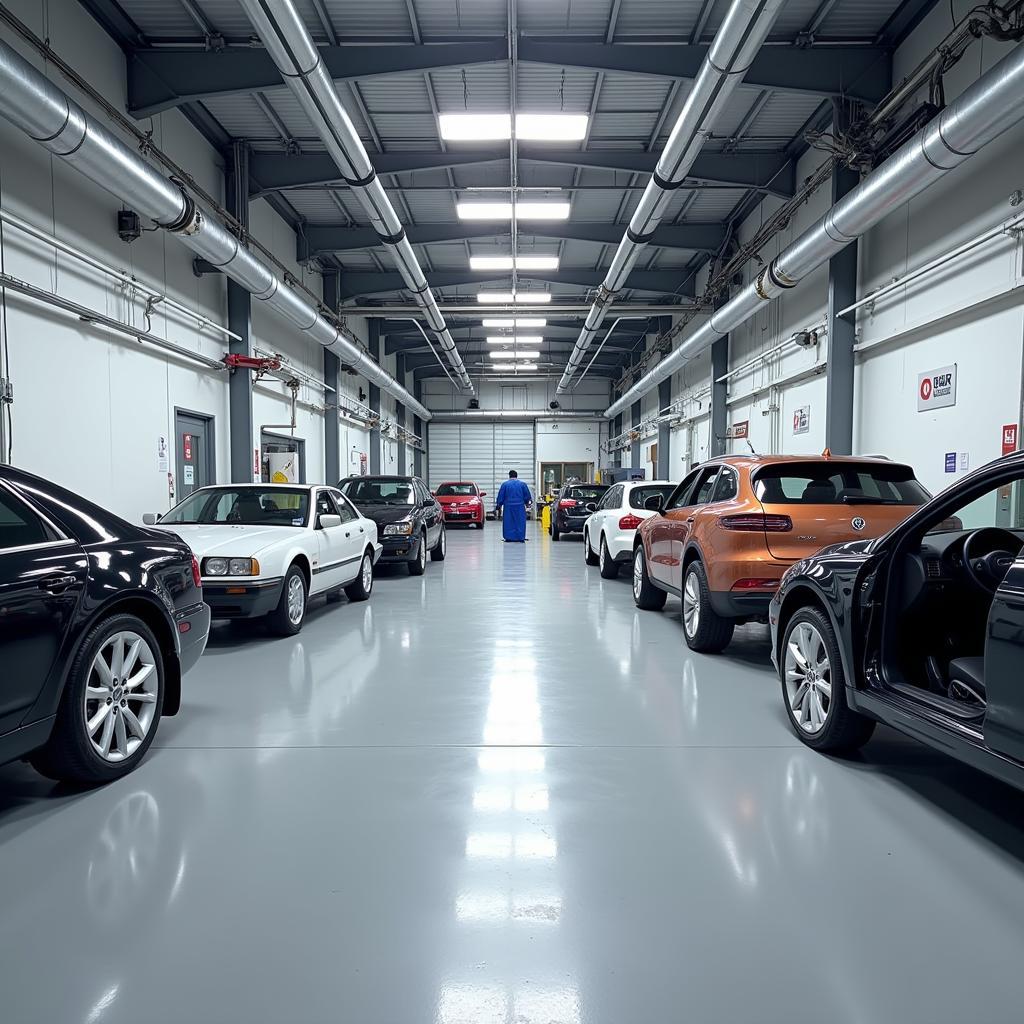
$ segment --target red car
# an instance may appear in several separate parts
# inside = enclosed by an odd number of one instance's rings
[[[485,527],[485,512],[483,499],[487,493],[479,490],[476,484],[469,482],[444,482],[438,486],[434,492],[437,501],[442,507],[445,524],[475,524],[479,530]]]

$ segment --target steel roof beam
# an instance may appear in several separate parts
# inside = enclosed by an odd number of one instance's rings
[[[651,271],[635,271],[630,275],[626,287],[636,290],[694,297],[693,275],[686,279],[686,271],[682,269]],[[343,299],[386,292],[399,292],[406,288],[401,275],[396,272],[377,273],[342,270],[341,295]],[[442,288],[471,287],[480,290],[509,289],[509,278],[466,271],[436,271],[425,275],[431,289]],[[521,282],[533,282],[573,286],[585,289],[595,288],[602,272],[588,268],[563,268],[557,271],[521,271],[518,276]],[[487,306],[481,306],[481,313],[487,313]]]
[[[219,96],[245,94],[280,86],[280,74],[269,54],[261,48],[228,47],[221,50],[159,47],[133,49],[128,62],[128,110],[141,118],[189,102]],[[871,102],[881,99],[891,88],[891,51],[887,47],[839,45],[816,46],[770,45],[762,49],[745,75],[745,83],[753,87],[829,96],[839,96]],[[517,44],[520,62],[633,73],[677,79],[691,79],[696,75],[707,52],[706,44],[580,43],[523,36]],[[507,61],[507,41],[498,39],[491,41],[421,45],[417,44],[375,45],[355,44],[318,48],[329,75],[337,81]]]
[[[757,189],[785,198],[793,197],[795,189],[795,165],[790,156],[780,151],[744,151],[731,153],[708,152],[698,156],[691,171],[694,187],[702,183],[745,189]],[[337,168],[325,152],[293,154],[252,152],[251,172],[255,193],[340,183]],[[653,173],[659,154],[640,150],[567,150],[547,148],[539,144],[519,143],[519,160],[556,165],[635,173]],[[390,174],[500,162],[509,158],[505,149],[433,151],[369,154],[377,174]]]
[[[369,226],[352,227],[306,224],[302,235],[297,238],[297,259],[301,264],[324,254],[376,248],[380,236]],[[678,225],[663,225],[656,230],[650,242],[651,246],[695,252],[716,252],[726,240],[725,226],[720,223],[690,223]],[[510,235],[510,226],[502,222],[490,223],[460,223],[412,224],[405,230],[409,240],[413,245],[436,243],[457,242],[473,239],[492,239]],[[616,243],[622,232],[613,224],[569,222],[539,222],[519,224],[519,235],[610,244]]]

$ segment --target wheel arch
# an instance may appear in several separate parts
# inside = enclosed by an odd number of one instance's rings
[[[847,692],[855,690],[854,677],[851,671],[847,646],[843,641],[843,634],[828,601],[824,597],[811,583],[802,581],[788,588],[781,604],[776,632],[778,649],[775,653],[781,666],[781,649],[789,624],[797,613],[805,608],[812,608],[824,614],[833,631],[840,654]]]

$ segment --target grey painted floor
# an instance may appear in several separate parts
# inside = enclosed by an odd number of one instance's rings
[[[683,642],[675,600],[661,614],[635,611],[626,578],[607,583],[584,565],[579,541],[551,544],[532,524],[530,544],[502,545],[499,530],[451,533],[448,560],[419,579],[385,571],[369,604],[316,605],[300,637],[283,641],[220,627],[186,686],[184,711],[163,724],[148,761],[128,780],[87,794],[61,791],[21,766],[0,767],[0,1019],[9,1024],[338,1022],[342,1024],[662,1024],[666,1022],[1010,1022],[1024,1013],[1024,797],[882,731],[856,762],[831,761],[804,749],[786,727],[763,628],[747,627],[725,657],[690,656]]]

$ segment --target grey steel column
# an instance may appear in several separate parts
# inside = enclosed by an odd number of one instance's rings
[[[229,370],[229,432],[230,476],[231,482],[252,482],[254,477],[252,389],[252,372],[247,369]],[[226,208],[247,230],[249,223],[249,148],[245,143],[232,143],[226,173]],[[229,339],[228,349],[231,354],[251,355],[251,293],[227,276],[228,328],[240,337]]]
[[[656,472],[658,479],[670,479],[671,470],[670,463],[670,444],[671,434],[670,425],[666,422],[659,422],[658,429],[658,450]],[[671,403],[672,379],[670,378],[659,384],[659,412],[664,409]]]
[[[631,442],[630,453],[630,468],[635,469],[640,468],[640,453],[641,443],[639,439]],[[639,426],[641,418],[641,408],[642,404],[639,400],[631,405],[631,425],[634,429]]]
[[[851,455],[853,450],[855,313],[846,318],[839,318],[836,312],[856,302],[859,242],[855,240],[828,261],[829,276],[826,324],[828,343],[827,383],[825,421],[825,444],[835,455]],[[838,166],[833,171],[831,182],[831,199],[833,206],[859,185],[859,172],[848,167]],[[847,107],[839,101],[834,101],[834,120],[837,133],[845,130],[849,120]]]
[[[397,445],[397,471],[399,475],[406,475],[406,443],[399,437]],[[405,387],[405,356],[399,352],[396,356],[396,363],[395,378]],[[396,402],[396,422],[399,427],[406,427],[406,409],[400,402]]]
[[[381,473],[381,435],[379,427],[373,427],[370,432],[369,471],[372,476]],[[380,319],[372,318],[369,322],[369,342],[368,347],[370,355],[375,361],[380,362]],[[370,382],[368,403],[371,410],[379,420],[380,412],[380,389]]]
[[[330,351],[324,348],[323,359],[324,382],[331,390],[325,390],[324,401],[324,431],[325,483],[334,484],[341,478],[340,429],[338,413],[338,405],[340,389],[340,359]],[[333,311],[337,311],[339,305],[340,285],[340,273],[336,270],[328,270],[323,274],[323,292],[324,304]]]
[[[619,438],[623,432],[622,415],[620,414],[613,419],[612,438]],[[622,461],[621,449],[612,453],[612,460],[615,467],[621,467]]]
[[[414,414],[412,430],[414,434],[420,437],[423,449],[418,448],[414,450],[414,474],[422,478],[424,477],[424,454],[427,442],[427,424],[419,417]],[[422,380],[416,379],[414,374],[413,394],[417,401],[422,402]]]
[[[729,352],[729,336],[726,335],[713,343],[711,350],[711,394],[710,451],[711,457],[721,456],[727,454],[727,441],[726,437],[728,418],[727,401],[728,381],[717,382],[719,378],[728,372]]]

